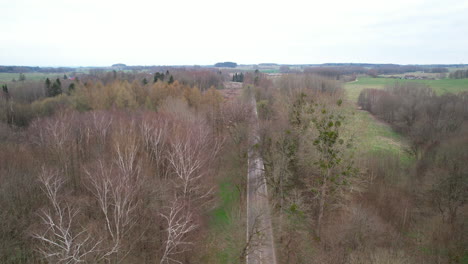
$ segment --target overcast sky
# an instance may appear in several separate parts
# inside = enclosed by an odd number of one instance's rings
[[[439,0],[435,1],[409,0],[380,1],[376,0],[290,0],[286,1],[266,0],[238,0],[234,1],[212,0],[131,0],[124,1],[110,0],[0,0],[0,65],[69,66],[107,66],[119,62],[131,65],[209,65],[222,61],[232,61],[242,64],[252,64],[270,62],[286,64],[300,64],[334,62],[356,62],[414,64],[457,63],[468,63],[468,0]]]

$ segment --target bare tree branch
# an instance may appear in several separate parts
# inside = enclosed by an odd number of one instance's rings
[[[35,233],[31,236],[40,241],[39,251],[43,257],[54,263],[75,263],[84,262],[89,255],[96,254],[101,241],[95,241],[85,228],[78,232],[74,232],[73,221],[80,211],[76,208],[74,208],[67,203],[61,202],[58,194],[66,180],[60,177],[57,171],[51,171],[44,169],[39,178],[42,188],[53,208],[47,210],[43,209],[39,215],[41,224],[44,226],[44,231]]]
[[[172,262],[177,263],[183,263],[175,259],[174,257],[179,254],[189,250],[187,246],[193,243],[186,241],[186,236],[191,232],[197,228],[197,225],[193,223],[192,214],[188,211],[186,205],[177,199],[169,206],[168,211],[164,214],[160,214],[165,220],[167,224],[167,237],[165,242],[163,255],[160,262],[161,264],[165,263],[167,264]]]

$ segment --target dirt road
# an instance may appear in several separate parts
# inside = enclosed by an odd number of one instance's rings
[[[258,115],[256,105],[256,101],[252,99],[252,104],[254,113],[252,119],[250,137],[251,146],[248,155],[247,209],[247,233],[248,253],[246,259],[246,264],[276,264],[276,260],[273,235],[271,218],[266,180],[264,174],[264,167],[263,160],[260,155],[257,146],[259,142],[259,132]]]

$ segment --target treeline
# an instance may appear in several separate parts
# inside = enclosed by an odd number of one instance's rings
[[[217,63],[213,66],[218,67],[222,67],[233,68],[237,67],[237,63],[233,62],[219,62]]]
[[[219,92],[212,88],[202,92],[198,87],[182,84],[177,81],[171,83],[158,81],[158,82],[145,85],[139,81],[128,82],[126,81],[116,81],[106,84],[99,82],[95,83],[91,81],[85,83],[81,82],[70,83],[67,92],[63,91],[60,81],[55,81],[45,85],[46,91],[42,90],[42,95],[47,95],[51,97],[32,102],[15,100],[17,92],[10,91],[9,97],[11,98],[8,102],[0,99],[0,105],[1,113],[0,120],[16,126],[27,126],[33,119],[37,117],[50,115],[63,108],[72,108],[80,111],[84,111],[106,109],[121,109],[125,108],[134,109],[142,108],[155,110],[158,109],[165,100],[170,97],[175,99],[179,98],[186,101],[190,107],[200,108],[207,103],[214,104],[220,104],[223,98]],[[69,87],[73,84],[72,88]]]
[[[449,74],[449,78],[454,79],[463,79],[468,78],[468,70],[459,70],[455,71]]]
[[[343,263],[343,252],[329,242],[331,238],[329,225],[331,209],[345,202],[350,190],[356,187],[355,180],[359,177],[351,156],[353,144],[345,134],[346,119],[340,98],[343,94],[340,81],[311,74],[291,74],[282,76],[267,87],[257,85],[256,92],[258,114],[261,120],[260,129],[261,140],[259,146],[265,167],[265,172],[273,209],[278,263]],[[321,245],[327,245],[329,253],[322,251]],[[344,248],[348,245],[343,240]]]
[[[427,70],[425,70],[425,72],[434,73],[446,73],[450,71],[447,68],[443,67],[433,67],[435,68],[431,68]]]
[[[399,132],[410,138],[414,152],[419,157],[429,148],[443,140],[445,138],[450,137],[461,131],[465,122],[468,121],[468,98],[465,93],[460,95],[446,94],[437,96],[431,88],[423,84],[411,83],[397,83],[382,90],[374,89],[366,89],[361,92],[358,99],[358,103],[361,108],[369,112],[393,126]]]
[[[223,87],[223,82],[229,78],[228,75],[216,70],[202,70],[178,68],[170,68],[164,69],[159,67],[157,71],[151,72],[130,72],[111,70],[113,71],[108,71],[100,70],[92,71],[88,74],[83,74],[75,75],[83,82],[91,81],[95,82],[99,81],[105,84],[116,81],[117,80],[130,82],[137,81],[148,84],[158,81],[172,82],[176,80],[183,84],[193,86],[197,86],[199,89],[204,90],[208,89],[212,86],[219,89]]]
[[[438,67],[431,67],[413,66],[391,65],[374,65],[370,68],[359,66],[328,66],[308,67],[304,68],[304,73],[311,73],[330,78],[341,79],[343,75],[354,76],[360,74],[367,74],[375,77],[381,74],[401,74],[410,72],[423,71],[433,73],[444,73],[448,72],[448,68]]]
[[[308,73],[315,74],[322,76],[339,80],[341,79],[342,75],[349,75],[366,74],[368,71],[368,69],[362,67],[356,66],[343,66],[339,67],[310,67],[304,68],[304,73]]]
[[[241,71],[241,73],[235,73],[232,78],[232,81],[235,82],[241,82],[241,84],[244,80],[244,75]]]
[[[77,69],[78,68],[62,67],[40,67],[20,66],[0,66],[0,73],[30,73],[34,72],[45,73],[59,73],[76,71]]]
[[[337,67],[362,67],[370,69],[375,69],[382,68],[387,70],[390,69],[399,69],[400,72],[401,67],[414,70],[415,69],[422,70],[426,72],[430,72],[439,73],[448,72],[444,69],[451,68],[463,68],[467,66],[466,64],[430,64],[426,65],[420,64],[407,65],[391,64],[382,64],[360,63],[326,63],[319,65],[315,65],[322,67],[330,67],[328,66]]]

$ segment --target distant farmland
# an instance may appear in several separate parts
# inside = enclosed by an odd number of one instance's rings
[[[345,86],[350,100],[357,101],[359,94],[363,89],[368,88],[382,89],[386,87],[385,86],[394,84],[396,82],[406,82],[423,83],[429,86],[439,95],[446,93],[458,93],[464,91],[468,91],[468,79],[452,79],[430,80],[408,80],[402,79],[382,78],[360,77],[359,76],[358,81],[354,82],[347,83]]]

